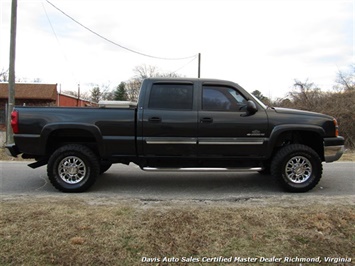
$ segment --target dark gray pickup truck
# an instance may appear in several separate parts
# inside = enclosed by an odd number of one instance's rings
[[[337,121],[332,117],[321,114],[296,110],[267,107],[235,83],[221,80],[185,78],[181,79],[146,79],[142,84],[138,103],[125,106],[108,106],[98,108],[16,107],[12,113],[12,125],[15,143],[5,146],[13,157],[21,153],[23,158],[33,158],[37,161],[28,166],[34,168],[47,164],[48,178],[58,190],[65,192],[83,192],[93,185],[97,177],[108,169],[114,163],[135,163],[145,170],[223,170],[230,171],[243,169],[256,170],[262,173],[271,173],[285,190],[293,192],[305,192],[316,186],[322,175],[322,162],[330,162],[338,160],[342,155],[344,147],[344,139],[338,135]]]

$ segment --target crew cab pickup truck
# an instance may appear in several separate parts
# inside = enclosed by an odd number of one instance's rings
[[[152,78],[143,80],[138,103],[129,105],[113,107],[108,106],[91,108],[29,107],[16,107],[12,113],[12,126],[15,144],[7,145],[8,152],[14,157],[21,153],[23,158],[33,158],[37,161],[28,165],[33,168],[47,164],[48,177],[54,187],[63,192],[83,192],[92,186],[99,175],[106,171],[113,163],[136,164],[143,170],[224,170],[229,171],[250,169],[265,173],[271,173],[285,190],[293,192],[305,192],[315,187],[322,177],[322,162],[333,162],[341,157],[344,147],[344,139],[338,135],[338,123],[333,117],[317,113],[288,109],[267,107],[237,84],[229,81],[209,79],[191,79],[187,78],[173,79]]]

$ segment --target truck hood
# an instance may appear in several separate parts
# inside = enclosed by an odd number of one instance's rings
[[[295,115],[302,115],[311,116],[327,118],[331,118],[333,117],[323,114],[314,112],[299,110],[295,109],[283,108],[277,107],[272,108],[278,113],[284,114]]]

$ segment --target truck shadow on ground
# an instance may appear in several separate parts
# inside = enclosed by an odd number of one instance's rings
[[[204,197],[215,193],[219,197],[240,194],[247,194],[260,195],[280,193],[282,190],[275,181],[273,177],[269,175],[262,175],[256,172],[198,172],[144,172],[138,169],[134,171],[125,171],[118,173],[114,171],[110,171],[100,176],[90,192],[103,192],[142,197],[171,196]]]

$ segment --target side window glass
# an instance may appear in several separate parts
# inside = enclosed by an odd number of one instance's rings
[[[219,111],[241,111],[245,108],[247,101],[238,91],[233,88],[226,87],[220,86],[203,86],[202,110]]]
[[[193,106],[193,84],[153,84],[150,93],[148,108],[151,109],[164,109],[191,110]]]
[[[229,99],[220,91],[213,88],[210,88],[207,87],[203,88],[203,105],[202,109],[205,110],[230,110],[231,106],[231,103]]]

